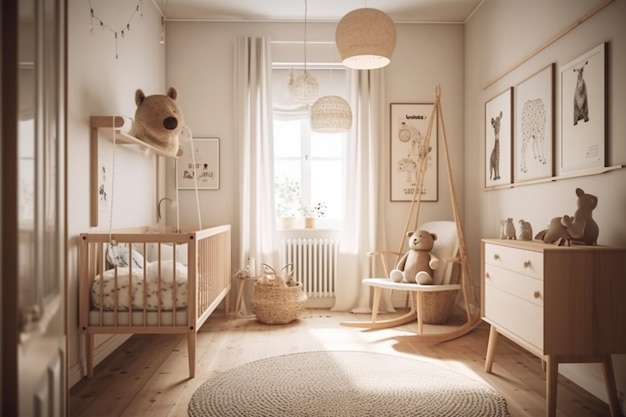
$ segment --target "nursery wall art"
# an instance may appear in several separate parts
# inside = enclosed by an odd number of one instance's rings
[[[438,154],[437,121],[433,120],[431,135],[428,145],[425,144],[428,128],[433,112],[434,103],[418,104],[412,104],[390,103],[390,161],[391,201],[412,201],[418,178],[422,158],[427,158],[426,167],[421,194],[421,201],[438,201]]]
[[[551,177],[554,173],[553,162],[553,134],[554,130],[553,117],[553,96],[554,64],[551,64],[517,85],[515,89],[515,119],[514,128],[515,132],[514,169],[514,178],[515,182]]]
[[[183,144],[183,154],[176,160],[177,186],[178,189],[189,189],[212,190],[220,189],[219,145],[219,138],[195,138]]]
[[[561,88],[561,142],[560,167],[562,172],[566,172],[605,167],[605,94],[606,90],[605,79],[605,53],[607,44],[603,43],[568,63],[560,68]]]
[[[511,167],[512,151],[512,88],[509,88],[485,103],[485,186],[490,187],[512,183]]]

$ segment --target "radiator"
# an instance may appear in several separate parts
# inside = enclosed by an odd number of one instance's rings
[[[293,264],[294,270],[294,279],[302,283],[304,291],[309,298],[317,299],[334,298],[337,273],[338,241],[334,239],[315,239],[291,238],[283,240],[284,258],[286,262]]]

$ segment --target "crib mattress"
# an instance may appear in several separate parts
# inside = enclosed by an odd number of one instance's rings
[[[169,310],[187,307],[187,268],[182,263],[169,261],[149,262],[144,269],[135,267],[119,267],[107,270],[100,275],[96,276],[91,287],[91,301],[94,308],[108,310],[144,310],[148,311]]]

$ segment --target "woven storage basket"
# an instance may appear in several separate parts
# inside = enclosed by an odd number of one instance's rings
[[[457,288],[453,290],[426,292],[423,293],[423,322],[427,324],[443,324],[447,322],[455,307],[456,298],[459,291]]]
[[[304,304],[308,296],[302,290],[302,284],[298,282],[293,281],[291,275],[291,264],[281,268],[281,272],[286,271],[286,277],[277,274],[270,266],[263,264],[265,275],[255,283],[254,290],[250,302],[258,320],[266,324],[286,324],[291,322],[298,318],[304,309]]]

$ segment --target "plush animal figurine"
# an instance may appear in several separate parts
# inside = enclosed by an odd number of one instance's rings
[[[533,233],[532,232],[532,227],[530,223],[522,219],[519,220],[520,226],[520,230],[519,239],[521,240],[525,240],[529,241],[532,240]]]
[[[134,120],[131,128],[129,134],[155,147],[168,156],[180,156],[182,151],[179,145],[179,137],[184,127],[184,119],[182,111],[176,100],[178,95],[177,91],[174,87],[170,87],[165,95],[158,94],[146,96],[141,89],[136,90],[135,97],[135,102],[137,106]]]
[[[516,240],[516,232],[515,227],[513,223],[513,219],[508,217],[505,221],[504,226],[504,238],[508,240]]]
[[[590,194],[586,194],[582,189],[577,188],[576,193],[578,197],[577,204],[577,209],[573,217],[567,215],[553,218],[550,222],[547,229],[540,231],[535,238],[542,240],[547,243],[556,243],[560,246],[565,245],[569,246],[573,244],[596,245],[599,233],[599,229],[597,224],[592,217],[592,211],[596,208],[598,200],[596,196]]]
[[[406,233],[409,238],[409,249],[398,262],[395,269],[390,272],[390,278],[395,282],[399,282],[403,281],[412,283],[427,284],[432,284],[433,280],[433,271],[439,267],[439,259],[431,253],[434,243],[437,238],[436,234],[428,232],[424,230]]]

